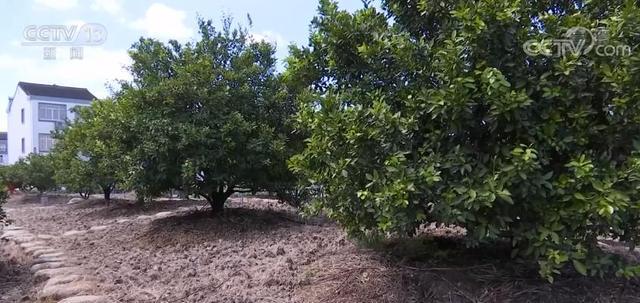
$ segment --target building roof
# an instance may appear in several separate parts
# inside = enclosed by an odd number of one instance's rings
[[[0,132],[0,140],[5,140],[6,142],[7,138],[7,132]]]
[[[64,86],[33,83],[23,82],[19,82],[18,85],[27,95],[34,96],[43,96],[63,98],[85,100],[93,100],[97,98],[85,88],[70,87]]]

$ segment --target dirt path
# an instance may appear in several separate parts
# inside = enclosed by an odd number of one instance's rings
[[[42,205],[34,199],[12,199],[6,207],[10,217],[32,233],[50,235],[52,246],[63,250],[94,274],[100,288],[96,292],[118,302],[472,302],[640,302],[640,287],[632,282],[615,280],[603,281],[577,277],[565,279],[550,285],[538,279],[534,269],[504,265],[508,262],[495,258],[496,252],[448,250],[454,244],[423,239],[401,244],[391,243],[378,251],[361,248],[346,238],[343,232],[332,224],[324,222],[302,222],[291,209],[269,200],[233,198],[223,216],[212,218],[196,210],[203,207],[202,202],[186,201],[169,201],[155,202],[147,210],[120,202],[107,205],[101,202],[85,202],[74,205],[66,205],[67,197],[50,197],[48,205]]]

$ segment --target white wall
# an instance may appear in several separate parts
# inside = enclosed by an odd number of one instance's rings
[[[9,164],[13,164],[33,150],[32,142],[33,124],[31,123],[32,109],[30,102],[30,97],[24,93],[22,89],[18,87],[9,112],[7,116],[8,124],[8,148]],[[21,146],[21,138],[25,138],[25,153],[22,153]],[[21,109],[25,109],[25,119],[24,123],[21,122]]]
[[[55,130],[55,122],[49,121],[40,121],[38,117],[38,112],[39,103],[56,104],[62,104],[66,105],[67,111],[67,118],[71,123],[74,119],[76,115],[72,112],[72,108],[79,106],[86,106],[90,105],[90,101],[47,97],[36,96],[32,96],[31,103],[31,110],[34,114],[33,115],[32,125],[33,132],[31,136],[32,152],[34,152],[33,147],[35,147],[35,152],[40,152],[39,147],[39,134],[48,134]]]
[[[8,142],[9,164],[13,164],[30,153],[35,152],[39,152],[39,133],[48,134],[55,129],[55,122],[49,121],[39,121],[38,112],[38,103],[59,104],[65,104],[67,108],[67,119],[72,122],[76,115],[70,111],[74,106],[86,106],[90,105],[90,101],[84,100],[68,99],[51,97],[33,96],[29,96],[24,93],[22,89],[18,88],[8,115]],[[23,108],[25,109],[25,122],[21,124],[20,113]],[[22,153],[21,146],[21,138],[25,138],[25,153]]]

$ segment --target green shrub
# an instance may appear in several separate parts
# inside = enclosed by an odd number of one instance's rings
[[[54,179],[55,172],[52,158],[50,155],[30,154],[28,156],[20,160],[8,168],[9,176],[6,182],[13,185],[18,185],[15,187],[25,190],[36,190],[41,193],[51,190],[56,189],[56,183]]]
[[[300,128],[309,134],[305,151],[291,159],[291,165],[308,183],[323,187],[323,196],[317,198],[310,210],[322,211],[341,222],[352,235],[410,233],[420,223],[436,222],[465,226],[469,245],[506,239],[513,243],[513,254],[539,261],[541,274],[551,280],[568,263],[582,274],[599,275],[613,271],[622,276],[637,276],[639,270],[601,252],[596,241],[601,237],[620,239],[633,247],[639,237],[640,140],[640,53],[600,56],[595,50],[557,56],[538,56],[525,53],[523,44],[563,37],[569,27],[607,28],[608,40],[595,42],[635,47],[640,40],[640,9],[631,1],[541,1],[485,0],[477,1],[383,0],[383,11],[370,7],[352,13],[338,10],[336,3],[324,0],[314,21],[308,47],[293,49],[285,79],[312,88],[298,98],[302,108],[299,114]]]

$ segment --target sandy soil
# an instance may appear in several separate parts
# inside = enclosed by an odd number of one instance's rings
[[[6,208],[16,225],[24,227],[33,233],[57,236],[51,243],[81,261],[83,267],[92,271],[100,283],[97,293],[105,295],[118,302],[640,302],[640,284],[636,281],[589,279],[569,274],[552,285],[538,278],[535,266],[508,261],[507,250],[499,248],[463,249],[455,239],[457,231],[445,229],[427,231],[429,235],[409,241],[390,241],[370,249],[349,240],[337,226],[323,220],[301,220],[293,210],[272,200],[233,198],[222,216],[209,217],[202,201],[160,201],[143,208],[121,201],[107,205],[101,201],[91,201],[67,206],[68,197],[51,197],[45,206],[36,198],[13,197]],[[25,283],[0,281],[0,291],[11,291],[16,298],[33,292],[32,285],[18,267],[14,279]],[[182,213],[171,217],[151,219],[145,216],[181,208]],[[98,226],[98,230],[75,236],[61,236],[72,229],[83,231]]]

